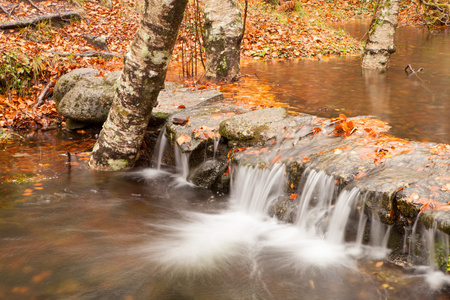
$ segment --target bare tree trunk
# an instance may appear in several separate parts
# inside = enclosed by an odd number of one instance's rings
[[[118,170],[132,167],[138,158],[139,151],[153,108],[156,104],[158,95],[164,84],[167,69],[186,5],[188,0],[145,0],[144,13],[140,25],[129,50],[125,57],[125,65],[117,89],[115,98],[106,121],[91,155],[89,164],[92,168],[102,170]]]
[[[240,70],[240,47],[242,39],[243,23],[241,13],[238,7],[236,0],[205,0],[205,6],[204,41],[206,56],[206,71],[205,78],[220,80],[231,80],[239,76]]]
[[[363,55],[362,63],[362,67],[368,69],[375,69],[386,70],[388,66],[390,55],[396,51],[396,48],[394,44],[394,35],[398,24],[399,0],[379,0],[376,5],[373,19],[369,31],[368,37]]]

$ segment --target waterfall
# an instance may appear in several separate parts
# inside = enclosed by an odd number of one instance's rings
[[[186,180],[188,176],[189,172],[189,160],[190,152],[184,152],[184,154],[176,143],[174,146],[175,159],[177,175],[178,173],[181,177],[181,178]]]
[[[153,166],[158,170],[162,169],[161,168],[162,159],[165,148],[167,144],[167,139],[165,135],[166,131],[166,126],[164,126],[161,130],[160,134],[159,134],[155,148],[155,151],[153,156],[152,161]]]
[[[220,135],[214,135],[213,152],[213,160],[217,159],[216,158],[216,153],[218,150],[220,139]]]
[[[320,224],[323,218],[326,217],[332,202],[335,189],[334,177],[326,175],[323,171],[318,172],[311,169],[307,169],[301,178],[306,178],[300,185],[301,194],[299,204],[296,220],[296,225],[307,230],[317,231]]]
[[[280,196],[283,195],[286,178],[284,164],[277,163],[273,165],[271,169],[265,168],[263,169],[239,166],[234,168],[234,176],[231,183],[231,197],[237,209],[251,215],[267,215],[270,204]]]
[[[347,224],[354,202],[360,192],[356,187],[351,190],[343,190],[339,195],[336,201],[335,207],[329,225],[327,233],[327,240],[334,243],[340,244],[344,242],[345,232],[345,228]]]

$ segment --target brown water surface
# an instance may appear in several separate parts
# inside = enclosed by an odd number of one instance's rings
[[[242,74],[256,73],[260,79],[271,84],[273,88],[272,92],[277,95],[278,99],[291,105],[300,111],[326,117],[334,117],[342,113],[348,116],[370,115],[389,123],[392,127],[390,133],[399,137],[423,141],[450,143],[450,119],[447,115],[450,108],[450,30],[446,29],[431,34],[425,29],[410,27],[402,27],[397,30],[396,39],[397,52],[391,56],[391,63],[388,72],[382,73],[375,71],[362,70],[359,57],[336,58],[317,60],[252,62],[242,68]],[[343,27],[356,37],[364,35],[367,24],[350,24]],[[405,72],[406,65],[411,65],[414,70],[424,68],[422,72],[408,76]]]

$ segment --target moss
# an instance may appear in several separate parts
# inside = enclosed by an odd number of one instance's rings
[[[166,64],[168,61],[169,56],[170,58],[170,54],[166,51],[157,51],[159,52],[154,52],[153,55],[152,62],[156,65]]]
[[[124,159],[108,159],[108,164],[114,172],[115,171],[121,170],[127,168],[128,164],[128,161]]]
[[[149,47],[144,46],[141,51],[141,55],[146,59],[151,57],[151,54],[148,48]]]

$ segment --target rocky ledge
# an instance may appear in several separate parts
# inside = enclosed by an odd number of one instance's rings
[[[172,146],[190,155],[188,179],[199,186],[226,191],[229,183],[228,167],[238,164],[258,168],[271,168],[276,164],[282,164],[286,171],[285,196],[272,204],[271,214],[290,221],[302,193],[304,177],[313,170],[327,176],[335,183],[335,195],[344,190],[357,189],[366,212],[378,216],[383,223],[410,226],[418,218],[424,224],[450,234],[450,145],[414,142],[393,137],[387,134],[389,127],[383,122],[368,117],[325,119],[305,114],[289,112],[283,108],[268,108],[256,110],[243,106],[237,106],[232,100],[226,100],[220,92],[213,90],[191,90],[169,82],[161,93],[147,134],[143,158],[143,163],[149,163],[162,125],[164,134]],[[120,74],[112,73],[100,78],[98,71],[91,69],[80,69],[67,74],[58,81],[54,92],[58,110],[74,124],[101,123],[106,119],[108,108],[114,96],[114,85]],[[162,157],[162,164],[174,165],[174,151],[167,151]]]

